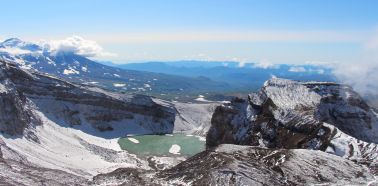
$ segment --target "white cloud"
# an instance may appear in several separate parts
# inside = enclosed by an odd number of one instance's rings
[[[253,64],[253,68],[271,69],[276,69],[280,67],[280,65],[274,64],[268,60],[261,60],[260,62]]]
[[[363,95],[378,95],[378,83],[377,85],[378,79],[378,64],[370,63],[359,63],[357,64],[351,64],[347,65],[339,64],[333,71],[336,76],[340,80],[344,83],[352,86],[355,90]]]
[[[62,40],[53,40],[45,43],[44,47],[48,50],[53,53],[64,52],[73,53],[87,57],[114,57],[116,54],[105,52],[101,46],[97,43],[94,41],[84,39],[81,37],[77,36],[73,36]]]
[[[240,68],[243,68],[245,66],[246,62],[242,61],[241,60],[238,64],[239,69]]]
[[[312,61],[305,61],[305,64],[308,65],[321,67],[328,68],[332,68],[334,65],[340,63],[337,61],[318,61],[314,60]]]
[[[186,56],[184,58],[187,60],[195,60],[206,61],[210,61],[215,60],[212,57],[204,53],[198,53],[198,54]]]
[[[221,64],[225,67],[228,67],[229,64],[224,62],[224,63]]]
[[[225,60],[229,61],[238,62],[238,63],[237,67],[240,68],[244,68],[247,63],[246,59],[237,57],[232,57],[228,56]]]
[[[371,37],[367,43],[366,44],[366,48],[370,50],[376,50],[374,51],[378,50],[378,30],[377,33]]]
[[[27,50],[25,50],[18,48],[6,47],[8,48],[0,48],[0,52],[4,52],[8,53],[12,55],[19,55],[32,53],[31,51]]]
[[[293,66],[295,67],[290,67],[288,71],[291,72],[306,72],[306,69],[303,67]]]
[[[312,69],[312,68],[307,71],[311,72],[315,72],[319,74],[324,74],[325,72],[325,70],[323,69],[318,68],[320,69]]]
[[[356,61],[352,64],[345,64],[339,63],[334,65],[333,74],[342,82],[351,85],[356,91],[365,96],[370,95],[378,96],[378,36],[378,30],[376,34],[371,37],[371,39],[366,42],[364,46],[363,56],[361,57],[360,61]]]

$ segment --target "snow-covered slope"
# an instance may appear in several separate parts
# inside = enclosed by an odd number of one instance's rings
[[[172,132],[175,115],[175,110],[155,103],[150,97],[139,95],[120,94],[106,91],[97,88],[77,85],[55,78],[37,73],[29,73],[28,71],[22,70],[10,63],[2,62],[0,65],[3,76],[2,81],[2,85],[7,90],[2,98],[14,98],[15,102],[20,102],[19,108],[10,104],[5,105],[5,112],[12,108],[11,113],[15,113],[21,116],[25,115],[36,116],[29,111],[32,109],[40,111],[51,120],[58,124],[73,126],[82,126],[87,123],[100,131],[114,131],[115,127],[122,128],[118,123],[122,123],[125,128],[129,128],[129,131],[123,130],[124,134],[131,133],[156,133],[154,132],[168,133]],[[8,126],[6,122],[0,126]],[[14,127],[21,128],[16,125],[10,125]],[[37,124],[30,124],[34,126]]]
[[[274,78],[265,83],[264,87],[257,93],[250,94],[248,99],[236,99],[230,104],[225,104],[217,108],[212,119],[212,125],[207,136],[207,147],[213,147],[224,143],[239,144],[257,146],[272,148],[286,148],[290,149],[294,148],[315,149],[325,151],[350,159],[368,164],[373,169],[377,169],[378,155],[378,150],[377,146],[378,138],[378,119],[376,114],[361,98],[361,97],[348,86],[333,83],[323,82],[300,82],[282,79]]]
[[[4,141],[0,140],[0,150],[1,148],[0,157],[0,185],[15,186],[43,185],[87,185],[91,183],[83,177],[68,173],[60,170],[45,168],[34,164],[28,161],[26,156],[21,155],[7,146]]]

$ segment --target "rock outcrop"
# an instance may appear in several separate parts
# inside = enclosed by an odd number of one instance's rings
[[[162,185],[222,185],[226,186],[249,185],[346,185],[361,185],[376,184],[377,181],[367,167],[335,155],[316,150],[298,149],[271,149],[260,147],[244,146],[227,144],[223,144],[219,146],[202,152],[171,168],[155,172],[147,171],[143,171],[139,169],[121,168],[109,173],[97,175],[93,179],[94,184],[127,185],[151,185],[155,186]]]
[[[310,82],[306,83],[274,78],[265,83],[264,87],[257,93],[250,94],[247,99],[236,99],[230,104],[225,104],[217,108],[212,119],[212,125],[207,136],[207,148],[211,148],[223,143],[256,146],[271,148],[297,149],[298,148],[320,150],[335,154],[340,156],[369,164],[374,168],[377,164],[378,154],[378,148],[376,144],[378,141],[378,123],[377,114],[364,102],[360,96],[347,86],[334,83]]]
[[[52,120],[59,124],[72,126],[84,123],[88,123],[100,131],[106,131],[113,130],[114,126],[111,123],[123,122],[126,128],[128,124],[134,127],[140,126],[147,133],[171,133],[173,130],[176,111],[174,109],[157,104],[150,97],[141,95],[131,95],[108,92],[104,90],[89,86],[72,84],[66,81],[62,80],[36,72],[31,72],[23,70],[11,63],[0,61],[0,106],[0,111],[1,115],[0,120],[0,130],[8,135],[22,134],[25,129],[41,124],[41,123],[32,111],[34,109],[42,112]]]
[[[30,77],[30,75],[21,71],[18,73],[12,70],[12,64],[4,63],[0,62],[0,125],[0,132],[10,135],[23,135],[25,128],[26,128],[41,124],[41,123],[38,119],[33,113],[31,109],[31,105],[30,100],[26,97],[24,93],[18,89],[16,84],[12,80],[16,78],[23,77]]]
[[[159,183],[170,185],[223,185],[227,186],[242,185],[314,185],[318,184],[327,185],[365,185],[370,182],[374,182],[374,177],[366,167],[357,164],[349,160],[320,151],[316,151],[303,149],[270,149],[258,147],[231,145],[222,145],[212,150],[208,150],[192,157],[171,169],[165,170],[157,174],[157,178],[163,180]]]

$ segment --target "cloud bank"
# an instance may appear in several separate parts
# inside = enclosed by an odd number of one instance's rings
[[[281,66],[277,64],[273,64],[271,61],[267,60],[261,60],[260,62],[256,63],[253,64],[253,68],[269,69],[277,69]]]
[[[340,64],[334,69],[334,73],[338,79],[344,83],[345,83],[352,86],[355,90],[364,96],[372,95],[377,96],[378,94],[378,64],[370,63],[358,63],[360,64],[347,65],[343,64],[345,65]]]
[[[19,48],[0,48],[0,52],[5,52],[13,55],[17,55],[28,54],[32,52],[28,50],[24,50]]]
[[[363,54],[361,58],[361,61],[357,61],[352,64],[344,64],[340,63],[334,64],[334,69],[333,71],[335,76],[342,82],[350,85],[358,92],[364,96],[378,96],[378,30],[374,36],[369,40],[365,43],[364,48]]]
[[[295,67],[290,67],[288,71],[291,72],[306,72],[306,69],[303,67],[293,66]]]
[[[116,56],[116,54],[105,52],[101,46],[96,42],[95,41],[87,40],[81,37],[77,36],[73,36],[62,40],[54,40],[47,42],[44,43],[44,48],[53,53],[57,53],[61,52],[72,53],[80,55],[87,57],[112,57]]]

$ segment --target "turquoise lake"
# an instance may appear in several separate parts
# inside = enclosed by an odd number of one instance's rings
[[[205,149],[205,142],[203,138],[196,136],[187,135],[183,134],[174,134],[170,135],[150,135],[132,136],[119,139],[118,143],[122,149],[138,155],[171,155],[178,154],[182,155],[191,156],[200,152]]]

